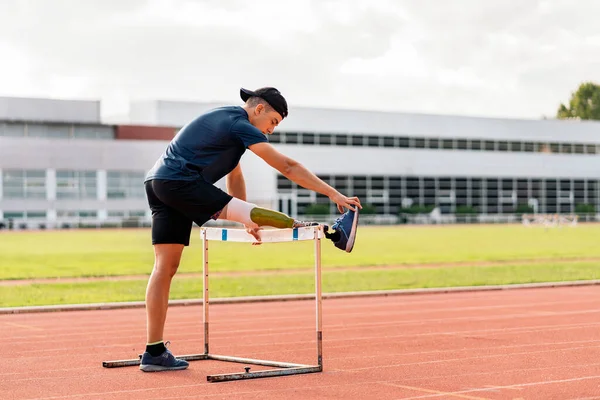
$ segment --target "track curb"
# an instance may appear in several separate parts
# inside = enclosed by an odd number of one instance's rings
[[[523,284],[472,286],[437,288],[404,289],[396,290],[368,291],[332,293],[323,293],[321,298],[326,299],[362,297],[380,297],[425,294],[437,294],[507,290],[585,286],[600,285],[600,280],[586,280],[582,281],[555,282]],[[0,315],[52,312],[97,310],[108,310],[138,308],[145,308],[145,302],[140,301],[136,302],[127,302],[105,303],[59,305],[42,306],[14,307],[0,308]],[[254,296],[243,297],[215,298],[210,300],[210,304],[230,304],[253,303],[310,300],[314,299],[314,294],[296,295]],[[191,299],[187,300],[169,300],[169,306],[191,306],[204,304],[202,299]]]

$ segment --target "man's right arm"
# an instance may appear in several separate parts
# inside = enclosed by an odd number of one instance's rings
[[[354,209],[353,205],[360,206],[360,201],[355,197],[349,198],[343,195],[319,178],[300,163],[281,153],[269,143],[258,143],[249,146],[248,148],[272,167],[278,171],[287,178],[305,188],[322,194],[328,197],[338,205],[338,209],[343,213],[343,207]]]

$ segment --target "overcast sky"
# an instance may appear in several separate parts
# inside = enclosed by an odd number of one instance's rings
[[[591,0],[225,0],[0,0],[0,96],[21,96],[102,99],[104,116],[126,113],[129,100],[160,99],[231,102],[239,104],[238,87],[277,86],[290,103],[290,118],[295,106],[303,106],[523,118],[553,117],[560,102],[566,102],[581,81],[600,81],[600,0]]]

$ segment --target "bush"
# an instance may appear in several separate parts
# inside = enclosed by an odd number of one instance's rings
[[[377,213],[376,208],[376,206],[369,204],[365,204],[361,206],[364,207],[359,211],[361,215],[374,215]]]
[[[575,213],[578,214],[595,214],[596,212],[595,206],[592,204],[577,204],[575,207]]]
[[[515,213],[518,214],[532,214],[534,213],[534,209],[533,207],[526,204],[519,204],[516,208]]]
[[[329,215],[330,213],[330,205],[328,204],[311,204],[307,206],[306,207],[304,213],[306,215]]]
[[[463,206],[457,206],[456,209],[455,213],[458,214],[478,214],[478,211],[476,207],[461,205]]]

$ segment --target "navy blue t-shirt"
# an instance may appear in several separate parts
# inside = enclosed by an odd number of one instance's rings
[[[215,183],[234,169],[247,148],[254,144],[268,141],[267,137],[249,122],[247,112],[240,106],[228,106],[214,109],[198,117],[180,130],[170,143],[164,152],[147,175],[145,181],[156,179],[181,180],[195,180],[201,178],[210,183]]]

